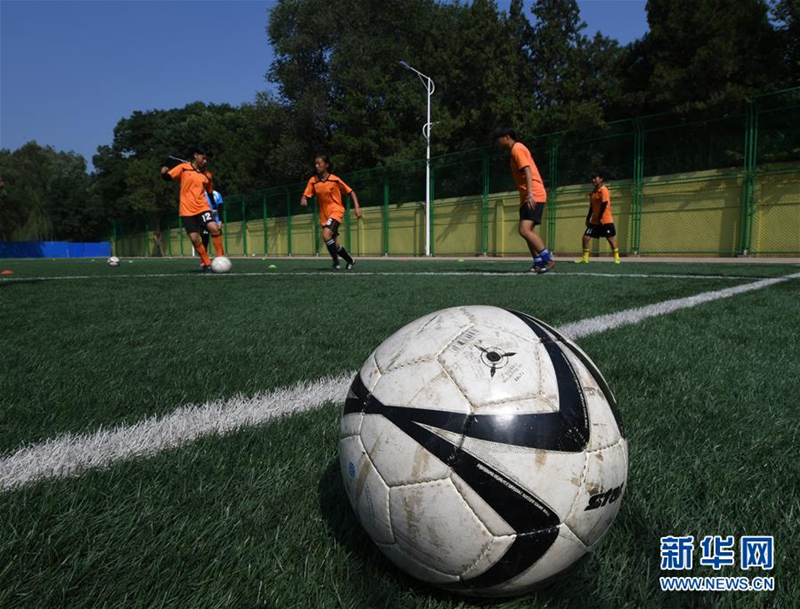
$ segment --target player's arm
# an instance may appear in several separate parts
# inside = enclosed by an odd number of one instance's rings
[[[530,166],[526,166],[522,168],[525,179],[527,192],[526,201],[527,204],[530,209],[534,209],[534,197],[532,191],[532,172]]]
[[[160,171],[162,178],[166,181],[170,181],[178,178],[181,174],[183,170],[182,164],[181,166],[180,164],[170,169],[166,166],[162,166]]]
[[[585,223],[587,227],[589,226],[592,216],[592,206],[590,201]]]
[[[356,217],[357,218],[361,218],[361,212],[359,203],[358,198],[355,191],[351,191],[350,194],[351,197],[354,205],[354,209]]]
[[[308,199],[314,195],[314,191],[312,182],[313,178],[308,181],[308,182],[306,187],[301,197],[300,204],[302,207],[306,207],[308,204]]]

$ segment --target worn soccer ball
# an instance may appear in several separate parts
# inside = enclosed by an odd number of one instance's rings
[[[112,267],[116,267],[120,265],[120,260],[117,256],[113,256],[108,259],[107,264]]]
[[[596,546],[617,515],[626,484],[628,460],[627,446],[615,398],[598,369],[578,346],[541,321],[521,313],[488,306],[465,306],[435,312],[412,322],[388,338],[369,356],[351,385],[341,417],[339,449],[342,474],[348,498],[366,532],[389,559],[412,576],[457,592],[482,596],[512,596],[550,582]]]
[[[219,256],[214,258],[211,265],[212,271],[215,273],[226,273],[230,271],[232,266],[230,259],[224,256]]]

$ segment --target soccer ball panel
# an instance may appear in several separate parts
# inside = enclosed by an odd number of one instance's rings
[[[499,515],[489,505],[482,497],[477,493],[457,474],[453,473],[451,479],[454,485],[466,502],[488,530],[495,536],[509,536],[515,533],[514,529]]]
[[[476,577],[485,572],[497,563],[503,557],[515,540],[515,535],[494,537],[485,547],[478,560],[465,571],[461,576],[462,580],[468,580]]]
[[[490,405],[512,401],[532,400],[548,392],[539,381],[547,376],[540,373],[542,352],[539,344],[510,333],[506,333],[494,328],[479,324],[469,328],[451,342],[439,356],[439,360],[462,392],[478,412]],[[552,410],[552,405],[545,402],[532,401],[530,406]],[[551,391],[552,397],[557,394]]]
[[[439,585],[452,584],[459,581],[458,576],[452,574],[444,573],[436,569],[421,563],[396,544],[382,544],[378,544],[378,548],[396,565],[411,576],[423,581]]]
[[[399,547],[422,564],[448,574],[459,575],[471,567],[479,558],[492,536],[464,500],[451,481],[447,480],[390,488],[390,501],[393,530]]]
[[[587,453],[587,465],[584,480],[571,513],[564,521],[585,545],[592,546],[596,544],[610,526],[619,511],[626,484],[628,458],[626,441],[623,439],[613,446]]]
[[[480,596],[510,596],[529,590],[565,570],[587,553],[587,547],[563,524],[558,527],[558,536],[543,556],[528,569],[514,578],[502,584],[479,591]]]
[[[369,392],[373,391],[377,383],[381,377],[381,373],[378,369],[375,359],[375,354],[373,353],[365,362],[362,366],[360,372],[361,379],[364,385]]]
[[[390,486],[400,485],[446,478],[450,472],[450,468],[394,424],[381,415],[365,414],[360,433],[364,447],[384,481]]]
[[[381,479],[363,448],[360,439],[357,436],[343,439],[339,443],[340,463],[345,489],[358,518],[373,541],[381,543],[390,543],[394,541],[389,510],[389,488]]]
[[[501,472],[550,507],[558,516],[561,521],[569,514],[580,488],[585,462],[584,452],[570,453],[556,452],[522,447],[465,437],[461,449]]]
[[[404,369],[390,371],[383,374],[371,392],[375,398],[387,406],[400,406],[454,412],[467,414],[471,413],[471,405],[458,388],[449,378],[438,362],[434,361],[416,363]]]
[[[470,325],[470,318],[457,307],[436,312],[418,319],[405,326],[386,339],[376,350],[374,354],[379,370],[383,373],[406,366],[417,361],[431,361],[455,337]]]
[[[360,434],[362,420],[364,415],[360,412],[344,414],[340,422],[340,439],[353,436],[356,436]]]

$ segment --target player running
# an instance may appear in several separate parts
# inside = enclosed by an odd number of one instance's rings
[[[316,175],[310,178],[301,198],[300,204],[304,207],[308,205],[308,197],[316,197],[322,229],[322,236],[333,261],[332,270],[340,270],[339,257],[343,258],[346,263],[346,270],[352,269],[354,265],[354,259],[339,242],[339,227],[344,218],[345,210],[343,202],[346,195],[350,194],[353,201],[356,218],[362,217],[356,193],[336,175],[332,174],[333,166],[327,155],[317,155],[314,162]]]
[[[582,257],[573,261],[577,264],[589,262],[590,252],[590,239],[606,237],[614,255],[614,264],[620,264],[620,258],[616,232],[611,210],[611,200],[609,190],[605,185],[606,175],[603,171],[592,174],[593,189],[589,195],[590,204],[586,219],[586,230],[582,239]]]
[[[179,214],[185,229],[202,262],[201,268],[204,273],[210,270],[211,262],[200,235],[204,227],[209,231],[217,256],[225,256],[221,232],[211,210],[206,194],[213,196],[213,187],[212,174],[205,169],[213,152],[206,146],[197,146],[194,151],[192,161],[178,164],[170,170],[167,166],[162,166],[160,171],[164,181],[180,180],[180,199]]]
[[[533,259],[530,271],[537,274],[542,274],[551,270],[556,265],[543,241],[536,233],[536,226],[540,225],[547,198],[546,191],[537,167],[528,148],[517,140],[516,132],[510,127],[501,127],[494,131],[493,138],[497,146],[510,152],[510,162],[513,178],[517,185],[520,195],[519,222],[519,234],[525,240]]]

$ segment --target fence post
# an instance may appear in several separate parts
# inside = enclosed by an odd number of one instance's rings
[[[184,255],[184,235],[185,231],[182,230],[180,216],[176,219],[176,228],[178,232],[179,248],[181,257],[185,256]]]
[[[315,256],[319,256],[319,232],[318,225],[319,227],[318,216],[318,200],[317,198],[312,206],[313,239],[314,239],[313,251]]]
[[[429,227],[430,234],[430,255],[435,256],[435,224],[434,220],[435,212],[435,207],[434,203],[435,199],[435,192],[434,188],[435,182],[435,171],[432,165],[430,171],[430,229]]]
[[[351,229],[350,216],[351,198],[349,194],[345,198],[345,222],[346,244],[347,249],[351,252],[355,251],[354,250],[351,240]]]
[[[292,225],[291,202],[291,196],[288,186],[286,189],[287,223],[287,242],[288,256],[292,256]]]
[[[548,232],[547,239],[549,248],[551,252],[556,252],[556,219],[558,179],[557,171],[558,167],[558,152],[560,144],[556,136],[552,141],[550,146],[549,173],[551,194],[548,198]]]
[[[488,256],[488,221],[489,205],[488,201],[489,191],[489,154],[487,150],[484,150],[482,158],[482,180],[483,184],[482,191],[482,256]]]
[[[641,247],[641,223],[643,208],[643,181],[644,129],[640,118],[633,119],[634,135],[634,165],[633,196],[630,241],[630,253],[634,255],[638,255]]]
[[[388,170],[384,169],[383,200],[383,247],[384,251],[383,253],[384,257],[389,255],[389,191]]]
[[[227,252],[229,251],[228,240],[228,224],[227,213],[228,205],[223,205],[223,222],[225,229],[223,232],[224,246],[225,251]]]
[[[167,224],[167,229],[168,233],[167,242],[167,251],[168,257],[172,258],[172,232],[171,228],[168,227],[168,221]],[[160,227],[162,225],[161,220],[159,223]],[[162,231],[162,236],[164,232],[165,231]]]
[[[268,253],[268,232],[267,209],[267,198],[265,193],[262,199],[262,210],[263,232],[263,251],[265,257]]]
[[[111,221],[112,227],[112,255],[118,255],[117,236],[117,223],[116,219]]]
[[[758,111],[757,102],[748,99],[746,111],[745,129],[744,174],[742,193],[740,231],[738,254],[745,256],[750,253],[752,242],[752,228],[755,200],[755,169],[757,158],[757,141]]]
[[[243,245],[243,253],[246,258],[248,253],[247,242],[247,232],[246,209],[246,196],[243,196],[242,201],[241,209],[242,217],[242,223]]]

